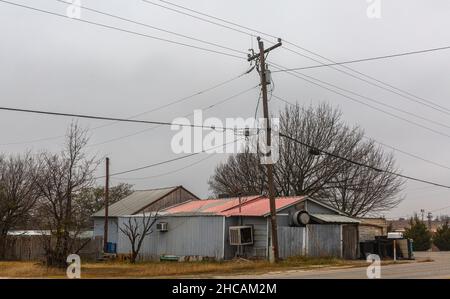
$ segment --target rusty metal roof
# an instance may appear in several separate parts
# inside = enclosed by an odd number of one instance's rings
[[[269,198],[262,196],[250,196],[238,198],[218,199],[199,200],[187,202],[173,207],[170,207],[164,210],[165,213],[175,215],[217,215],[229,217],[232,216],[264,216],[270,212]],[[305,199],[302,195],[297,197],[280,197],[275,200],[277,210],[284,208]]]

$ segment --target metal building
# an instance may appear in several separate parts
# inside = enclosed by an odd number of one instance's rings
[[[117,245],[118,231],[118,217],[125,215],[133,215],[145,212],[156,211],[187,201],[197,200],[199,198],[182,186],[174,186],[176,187],[161,188],[155,189],[134,191],[132,194],[109,206],[108,211],[108,241]],[[94,237],[103,237],[104,233],[104,222],[105,210],[103,209],[92,215],[94,222]]]
[[[140,253],[140,259],[157,259],[163,256],[177,257],[182,260],[207,258],[219,260],[231,259],[237,256],[248,258],[268,258],[270,243],[270,216],[269,199],[263,196],[249,196],[251,197],[200,200],[185,202],[166,209],[157,214],[145,215],[157,218],[157,227],[153,228],[153,232],[145,238]],[[300,255],[313,256],[333,256],[353,259],[358,257],[358,227],[359,221],[313,199],[308,197],[281,197],[276,199],[280,256],[283,258]],[[129,239],[119,229],[117,254],[129,254],[131,246]],[[143,217],[143,214],[119,217],[117,225],[122,226],[127,223],[130,217]]]

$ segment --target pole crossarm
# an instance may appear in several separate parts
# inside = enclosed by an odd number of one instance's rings
[[[278,39],[278,43],[264,50],[263,51],[264,54],[269,52],[281,46],[282,46],[282,44],[281,39]],[[258,54],[251,55],[249,54],[247,61],[251,61],[259,58],[261,54],[262,53],[256,53]],[[258,37],[258,41],[260,41],[260,39],[262,38]]]

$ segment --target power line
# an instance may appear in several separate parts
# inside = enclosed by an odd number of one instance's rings
[[[213,155],[208,155],[208,156],[197,161],[189,164],[185,166],[172,171],[167,172],[156,175],[144,177],[134,178],[130,178],[118,177],[115,179],[120,180],[145,180],[150,179],[157,178],[175,173],[177,173],[181,171],[196,165],[213,157]]]
[[[375,78],[344,65],[340,66],[365,77],[401,92],[405,94],[402,94],[370,81],[366,80],[334,67],[331,64],[329,67],[355,78],[388,91],[415,102],[426,106],[437,111],[450,115],[450,109],[442,106],[431,101],[415,95],[409,92]],[[273,38],[278,38],[276,36],[233,22],[220,18],[183,6],[168,1],[160,0],[161,2],[210,18],[235,26]],[[253,34],[231,27],[202,18],[168,7],[145,0],[142,1],[183,14],[209,23],[241,33],[249,36],[253,36]],[[285,43],[324,59],[334,64],[338,63],[315,52],[311,51],[292,42],[284,40]],[[313,60],[323,65],[327,65],[320,61],[303,54],[297,52],[289,48],[283,47],[285,49],[301,56]],[[414,51],[418,53],[430,50],[430,49]],[[450,47],[442,47],[443,50]],[[428,105],[422,102],[428,103],[434,106]],[[442,108],[438,110],[436,107]],[[414,100],[410,97],[416,98]],[[268,40],[264,39],[269,42]]]
[[[437,125],[450,129],[450,125],[445,124],[425,117],[419,115],[391,105],[387,104],[375,99],[352,91],[347,89],[342,88],[334,84],[332,84],[316,78],[312,76],[303,74],[296,71],[288,71],[284,73],[295,73],[308,78],[315,81],[331,86],[335,88],[343,91],[360,97],[383,106],[409,115],[434,124]],[[279,69],[281,66],[273,63],[271,64]]]
[[[148,38],[182,46],[213,53],[245,60],[246,58],[232,54],[219,51],[185,43],[171,40],[150,35],[117,27],[113,26],[82,19],[75,18],[71,18],[66,15],[53,12],[33,7],[7,1],[3,0],[0,0],[0,2],[18,7],[40,12],[64,18],[89,24],[94,25],[101,27],[119,31],[135,35]]]
[[[255,32],[259,34],[261,34],[277,39],[278,37],[248,27],[229,21],[225,20],[225,19],[213,16],[209,14],[204,13],[197,10],[190,9],[190,8],[173,3],[168,1],[161,0],[159,1],[176,7],[181,8],[188,11],[214,19],[231,25],[246,29],[247,30]],[[229,28],[230,29],[249,35],[251,35],[251,34],[247,32],[239,31],[238,30],[233,28]],[[146,0],[142,0],[142,1],[155,5],[159,6],[164,7],[164,6],[156,4]],[[218,24],[214,23],[214,24],[227,28],[229,27],[222,24]],[[181,12],[179,12],[183,14],[185,13]]]
[[[450,46],[446,46],[444,47],[434,48],[422,50],[406,52],[388,55],[371,57],[367,58],[332,63],[324,64],[323,63],[316,65],[300,67],[291,68],[274,71],[275,72],[281,72],[299,70],[313,69],[317,68],[334,66],[348,64],[363,62],[368,61],[378,60],[404,56],[423,53],[431,52],[450,49]]]
[[[101,142],[89,145],[89,147],[92,147],[101,145],[115,141],[134,136],[138,135],[142,133],[150,131],[158,128],[162,126],[163,125],[158,125],[142,130],[118,137]],[[255,86],[253,87],[245,90],[233,95],[213,104],[207,106],[203,108],[200,109],[202,110],[208,110],[219,105],[231,100],[252,90],[258,87],[259,86]],[[189,113],[182,116],[187,117],[193,114],[193,112]]]
[[[415,103],[417,103],[434,110],[447,115],[450,115],[450,109],[447,108],[430,101],[427,101],[432,104],[424,103],[424,100],[419,100],[412,98],[392,89],[396,89],[404,93],[407,93],[399,89],[382,81],[358,71],[344,65],[340,66],[360,75],[358,76],[343,70],[335,67],[331,65],[332,66],[327,66],[330,68],[346,75],[371,85],[399,96]],[[322,62],[309,56],[300,53],[296,51],[286,47],[283,48],[288,51],[316,62],[320,63],[325,66]],[[368,78],[390,87],[391,88],[386,88],[386,87],[363,78],[361,76]]]
[[[203,18],[194,15],[175,9],[166,6],[153,2],[146,0],[142,0],[143,2],[156,6],[175,12],[206,22],[215,25],[237,32],[247,35],[252,36],[250,33],[231,27]],[[187,10],[189,9],[183,8]]]
[[[450,125],[445,124],[422,116],[418,114],[410,112],[405,110],[382,102],[378,100],[352,91],[327,82],[316,78],[312,76],[303,74],[304,73],[299,73],[295,71],[290,71],[285,73],[293,72],[302,76],[306,77],[310,79],[333,87],[340,90],[360,97],[372,102],[376,103],[380,105],[406,114],[436,125],[450,129]],[[279,68],[280,66],[272,63],[275,67]]]
[[[110,176],[114,176],[124,174],[141,170],[157,166],[169,163],[180,160],[185,159],[192,156],[199,154],[197,153],[192,153],[187,155],[159,162],[144,166],[123,171],[110,174]],[[103,178],[106,176],[102,176],[94,178],[97,179]]]
[[[184,97],[169,102],[169,103],[161,105],[146,111],[127,117],[127,119],[131,119],[163,109],[190,99],[203,94],[220,87],[232,82],[236,80],[249,73],[251,69],[243,73],[230,79],[224,81],[207,88],[194,93]],[[53,140],[65,137],[65,135],[60,135],[58,136],[48,137],[26,141],[12,142],[0,144],[0,146],[10,145],[25,144],[39,142],[44,141]],[[112,122],[112,123],[101,125],[90,129],[90,131],[96,130],[102,128],[118,123],[119,122]],[[135,133],[138,134],[141,132],[147,131],[148,129],[141,131]]]
[[[436,130],[416,122],[400,116],[367,103],[330,88],[305,78],[303,77],[308,77],[312,78],[314,77],[303,75],[305,74],[297,73],[293,72],[295,73],[289,72],[284,72],[286,73],[312,84],[320,87],[336,94],[340,95],[345,98],[363,105],[393,117],[414,125],[435,133],[440,135],[446,137],[450,138],[450,135]],[[273,66],[277,67],[277,64],[272,63]],[[312,80],[321,81],[315,78]],[[331,84],[323,82],[326,84],[330,85]],[[280,67],[278,65],[278,70]]]
[[[371,140],[385,147],[387,147],[393,150],[401,153],[411,157],[422,161],[444,169],[450,170],[450,167],[433,161],[405,151],[397,148],[393,146],[383,143],[372,138],[371,138],[364,136],[364,138]]]
[[[448,115],[448,112],[450,112],[450,109],[441,105],[437,104],[430,100],[420,97],[386,82],[356,70],[345,65],[341,65],[341,67],[351,71],[364,77],[370,79],[374,81],[382,84],[399,92],[396,92],[386,88],[374,83],[355,76],[331,66],[330,67],[341,72],[365,82],[393,93],[417,103],[418,103],[435,110]],[[332,60],[298,45],[287,41],[284,42],[297,48],[312,54],[332,63],[336,63],[336,61]],[[299,53],[295,51],[291,50],[290,51],[307,58],[317,62],[323,63],[310,57]],[[405,94],[409,96],[405,96]]]
[[[192,124],[182,124],[166,122],[161,121],[139,120],[130,119],[122,118],[118,118],[98,116],[83,114],[77,114],[57,112],[40,110],[23,109],[19,108],[4,107],[0,107],[0,110],[18,112],[38,114],[57,116],[70,117],[91,119],[111,121],[124,122],[147,124],[165,125],[169,126],[176,125],[183,127],[202,128],[206,128],[214,130],[216,129],[225,130],[229,130],[246,129],[244,128],[233,128],[208,126]],[[252,89],[256,87],[252,87]]]
[[[442,210],[449,208],[450,208],[450,206],[446,206],[441,208],[440,208],[429,211],[430,212],[434,212]]]
[[[162,165],[176,161],[184,159],[203,153],[210,151],[217,148],[223,147],[227,145],[236,143],[238,141],[243,139],[241,137],[240,139],[236,139],[231,142],[230,142],[216,146],[197,152],[196,152],[179,157],[159,162],[144,166],[127,170],[114,173],[110,174],[110,176],[115,176],[132,172],[134,172]],[[105,176],[102,176],[94,178],[96,180],[102,178],[106,177]]]
[[[415,181],[435,186],[440,187],[447,189],[450,189],[450,186],[437,183],[430,181],[409,176],[383,169],[352,160],[348,158],[323,150],[301,141],[285,134],[279,133],[280,136],[295,142],[326,155],[348,162],[352,164],[370,169],[375,171],[389,174],[409,180]]]
[[[107,16],[124,21],[143,26],[166,33],[192,40],[194,41],[203,43],[209,45],[218,47],[227,50],[237,53],[247,55],[247,53],[236,49],[231,48],[226,46],[200,39],[190,36],[182,34],[172,31],[159,27],[136,21],[123,17],[95,9],[81,5],[79,7],[85,10],[93,12],[99,14]],[[55,0],[55,1],[70,5],[73,3],[62,0]]]
[[[430,160],[424,158],[414,154],[405,151],[390,145],[378,141],[371,137],[363,136],[363,138],[367,139],[376,143],[380,145],[391,149],[411,157],[422,161],[445,169],[450,170],[450,167]],[[276,95],[273,95],[274,98],[287,104],[292,106],[296,106],[296,104],[290,102]]]

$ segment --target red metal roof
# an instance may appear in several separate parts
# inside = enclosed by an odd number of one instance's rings
[[[241,197],[239,205],[239,198],[215,199],[200,200],[190,201],[164,210],[165,213],[170,214],[205,214],[222,215],[227,217],[232,216],[263,216],[271,212],[270,211],[269,198],[262,196],[251,196],[247,197]],[[294,203],[303,200],[304,196],[299,196],[295,197],[280,197],[275,200],[277,210],[281,209]]]

